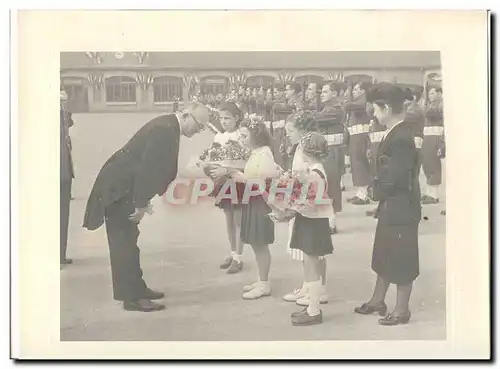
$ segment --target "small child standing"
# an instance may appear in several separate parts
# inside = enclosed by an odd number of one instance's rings
[[[296,213],[290,244],[290,248],[300,250],[304,253],[304,274],[306,287],[309,292],[309,306],[297,313],[292,313],[291,318],[293,325],[310,325],[322,323],[322,312],[319,307],[322,290],[321,272],[324,257],[332,253],[333,249],[329,221],[333,211],[331,204],[320,204],[316,202],[314,206],[303,209]],[[302,152],[304,161],[309,165],[308,176],[308,193],[318,193],[319,186],[325,186],[323,193],[327,193],[327,183],[326,174],[321,161],[328,153],[328,145],[324,136],[313,131],[302,138],[301,143]]]

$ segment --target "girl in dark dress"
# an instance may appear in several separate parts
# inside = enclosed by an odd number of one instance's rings
[[[274,243],[274,223],[268,215],[272,211],[262,196],[258,194],[246,199],[243,195],[243,201],[241,235],[241,241],[245,244],[250,244],[255,254],[258,270],[258,281],[243,288],[244,292],[242,296],[245,299],[257,299],[271,294],[271,289],[269,281],[269,273],[271,262],[271,257],[268,244]],[[271,139],[267,128],[263,122],[246,122],[242,123],[241,132],[247,146],[252,149],[251,155],[247,162],[243,172],[235,170],[227,170],[225,174],[235,181],[252,187],[258,181],[278,177],[278,170],[270,147]],[[223,174],[213,172],[217,176]],[[246,187],[245,191],[250,190]]]
[[[370,314],[376,312],[384,316],[388,308],[384,301],[390,283],[397,284],[397,303],[392,313],[379,320],[380,325],[395,325],[408,323],[410,316],[409,303],[413,282],[419,276],[418,227],[421,218],[420,189],[418,179],[419,160],[414,140],[414,124],[403,120],[405,114],[403,106],[405,93],[400,87],[387,83],[380,83],[371,91],[370,98],[374,103],[374,113],[380,123],[386,126],[387,130],[376,155],[375,178],[370,189],[371,197],[379,201],[376,213],[377,223],[372,258],[372,268],[378,276],[372,298],[361,306],[356,308],[355,312],[361,314]]]
[[[322,259],[333,252],[333,247],[330,230],[329,218],[333,212],[332,203],[325,205],[319,204],[296,213],[291,239],[290,248],[301,250],[304,254],[304,276],[309,298],[309,305],[301,311],[291,315],[292,325],[310,325],[322,323],[322,312],[319,308],[323,284],[321,279],[322,269]],[[319,186],[324,186],[323,194],[327,194],[327,177],[321,161],[328,155],[328,145],[326,139],[321,133],[311,132],[304,137],[301,141],[302,154],[309,167],[307,175],[309,190],[318,193]]]

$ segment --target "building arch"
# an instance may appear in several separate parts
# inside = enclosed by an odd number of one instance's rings
[[[153,77],[153,102],[157,104],[160,103],[173,102],[177,98],[182,100],[183,94],[183,80],[181,77],[170,75],[157,75]]]
[[[116,75],[112,76],[107,76],[105,79],[106,103],[137,103],[137,83],[135,78],[130,76],[124,75]]]

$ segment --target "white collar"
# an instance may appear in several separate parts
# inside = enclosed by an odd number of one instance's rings
[[[183,127],[181,123],[181,120],[179,116],[182,113],[176,113],[178,112],[174,113],[174,115],[176,119],[178,124],[179,124],[180,130],[181,135],[183,135]]]

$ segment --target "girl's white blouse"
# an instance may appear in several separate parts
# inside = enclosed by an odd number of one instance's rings
[[[246,164],[244,170],[244,174],[247,179],[256,179],[275,178],[279,175],[278,172],[276,163],[274,162],[274,158],[271,150],[268,146],[265,146],[252,150],[251,155]]]
[[[303,157],[302,148],[300,144],[299,143],[294,154],[294,155],[292,163],[292,172],[306,172],[308,168],[308,164],[305,162]]]

